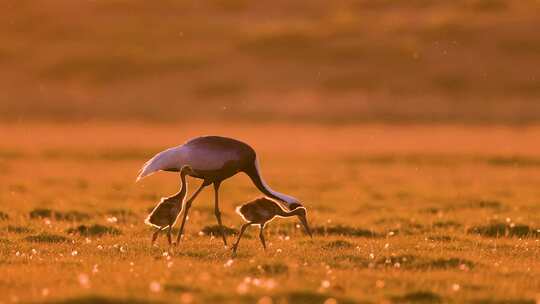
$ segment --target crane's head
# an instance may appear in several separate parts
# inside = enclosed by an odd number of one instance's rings
[[[292,209],[292,213],[298,217],[301,223],[304,228],[305,232],[311,237],[313,237],[311,230],[308,224],[307,217],[307,213],[306,208],[299,204],[298,205],[293,211]]]

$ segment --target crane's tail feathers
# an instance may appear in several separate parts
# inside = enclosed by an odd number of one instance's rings
[[[140,170],[139,169],[138,175],[136,179],[136,182],[140,181],[141,179],[154,173],[160,169],[157,170],[153,169],[153,164],[155,161],[155,157],[153,157],[153,158],[146,162]]]
[[[179,163],[179,151],[178,147],[165,150],[157,154],[145,163],[139,172],[136,181],[137,182],[143,178],[161,170],[175,169]]]

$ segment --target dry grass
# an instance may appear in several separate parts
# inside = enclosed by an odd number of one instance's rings
[[[148,121],[167,121],[213,119],[258,120],[262,119],[306,121],[331,124],[370,121],[401,122],[419,121],[428,122],[447,121],[520,124],[540,120],[539,83],[540,42],[537,38],[539,2],[534,0],[513,1],[508,0],[404,1],[373,0],[315,1],[247,1],[239,0],[167,1],[159,5],[146,1],[98,0],[75,4],[70,0],[41,1],[10,1],[3,11],[0,52],[0,80],[3,84],[0,99],[0,119],[12,121],[43,120],[100,120],[137,119]]]
[[[87,303],[101,301],[109,303],[198,302],[253,303],[266,296],[278,302],[301,303],[322,303],[331,297],[342,303],[389,301],[399,303],[422,302],[535,303],[540,295],[539,231],[540,225],[538,160],[540,128],[502,128],[443,126],[367,126],[335,127],[268,125],[192,125],[151,126],[130,124],[60,125],[33,124],[24,126],[6,125],[0,127],[5,137],[0,158],[0,301]],[[217,132],[245,139],[259,150],[264,176],[273,187],[301,198],[309,209],[309,217],[316,233],[313,239],[307,238],[292,220],[275,220],[267,228],[268,251],[263,252],[255,230],[248,230],[235,259],[223,246],[219,237],[212,237],[215,223],[212,206],[212,191],[204,191],[192,209],[185,238],[175,253],[168,253],[163,235],[158,248],[150,246],[151,229],[142,223],[149,209],[160,197],[175,192],[179,182],[176,174],[160,173],[137,184],[132,183],[140,165],[153,153],[197,134]],[[236,176],[222,186],[222,209],[225,225],[238,230],[241,222],[233,207],[259,194],[245,176]]]

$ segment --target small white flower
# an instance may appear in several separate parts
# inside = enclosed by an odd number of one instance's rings
[[[237,289],[237,293],[242,294],[244,294],[248,292],[249,288],[248,284],[247,284],[243,282],[238,285],[236,291]]]
[[[194,298],[192,294],[188,292],[185,292],[180,295],[180,303],[184,304],[188,304],[193,302]]]
[[[79,284],[84,288],[89,288],[90,286],[90,282],[89,278],[87,274],[79,274],[78,277]]]
[[[321,283],[321,287],[324,288],[329,288],[330,286],[330,281],[326,280],[323,280]]]
[[[113,216],[109,217],[106,218],[107,222],[112,223],[117,223],[118,221],[117,217]]]
[[[268,296],[265,296],[261,298],[257,301],[257,304],[273,304],[273,302],[272,298]]]
[[[156,281],[152,281],[149,285],[149,288],[151,292],[157,293],[161,291],[161,285],[160,283]]]
[[[333,298],[329,298],[325,300],[323,304],[338,304],[337,300]]]
[[[270,289],[274,289],[276,286],[277,285],[274,279],[268,279],[265,284],[265,287],[270,290]]]
[[[224,267],[231,267],[234,262],[234,260],[230,259],[224,264]]]
[[[72,256],[77,256],[78,255],[78,251],[77,250],[73,250],[71,253]]]

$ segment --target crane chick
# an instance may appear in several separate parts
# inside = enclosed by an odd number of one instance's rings
[[[312,234],[308,224],[305,207],[299,206],[290,211],[287,211],[282,208],[280,204],[266,197],[261,197],[237,207],[236,212],[247,222],[241,228],[238,238],[232,248],[234,254],[235,254],[240,240],[246,228],[251,225],[259,225],[260,228],[259,237],[264,249],[266,249],[266,246],[263,232],[265,225],[276,217],[286,217],[297,216],[302,224],[307,234],[309,234],[312,238]]]
[[[145,224],[149,225],[158,229],[154,233],[152,237],[152,244],[154,244],[160,232],[168,228],[167,236],[169,245],[172,245],[171,234],[172,226],[173,226],[178,216],[182,210],[184,201],[187,193],[187,188],[186,175],[191,174],[192,170],[190,166],[183,166],[180,171],[181,181],[181,188],[179,192],[172,196],[164,198],[160,201],[147,217],[145,220]]]

